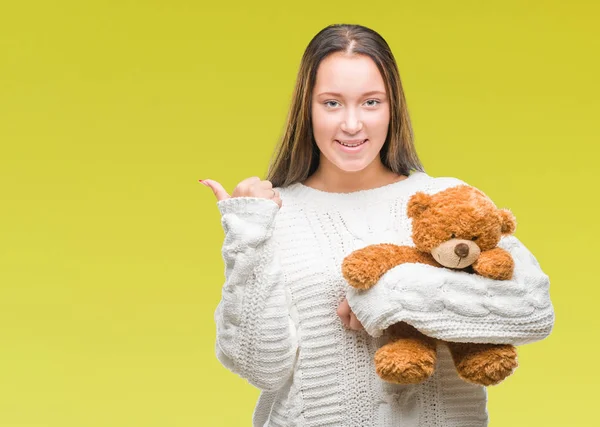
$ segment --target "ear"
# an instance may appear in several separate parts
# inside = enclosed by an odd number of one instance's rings
[[[410,199],[407,208],[407,216],[410,218],[418,218],[430,205],[431,201],[431,197],[425,193],[421,192],[416,192]]]
[[[511,234],[515,232],[516,226],[516,219],[512,213],[507,209],[500,209],[499,212],[502,221],[501,230],[502,234]]]

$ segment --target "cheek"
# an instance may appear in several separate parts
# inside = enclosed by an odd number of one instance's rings
[[[494,234],[491,233],[481,238],[477,241],[477,243],[480,247],[482,251],[489,250],[496,247],[498,245],[501,236],[499,232]]]
[[[363,122],[367,127],[371,133],[378,133],[376,134],[387,133],[388,128],[390,120],[389,119],[389,113],[388,110],[378,111],[372,114],[364,116]]]
[[[428,221],[423,221],[425,222],[415,224],[413,222],[413,240],[417,248],[422,251],[429,252],[435,247],[436,247],[449,238],[446,233],[440,230],[434,225],[433,225]]]
[[[325,137],[331,136],[332,131],[335,131],[335,120],[329,115],[318,112],[313,112],[312,117],[312,123],[313,131],[316,137],[320,136]]]

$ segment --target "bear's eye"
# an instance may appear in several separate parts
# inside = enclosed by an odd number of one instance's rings
[[[478,236],[475,236],[470,239],[473,241],[474,241],[478,239]]]
[[[456,236],[453,232],[451,235],[451,239],[454,239]]]

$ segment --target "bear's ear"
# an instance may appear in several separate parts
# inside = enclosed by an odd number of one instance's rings
[[[416,192],[410,199],[407,208],[407,216],[410,218],[418,218],[430,205],[431,201],[431,197],[425,193],[421,192]]]
[[[511,234],[515,232],[516,226],[516,219],[514,215],[507,209],[500,209],[499,212],[502,221],[501,228],[501,234]]]

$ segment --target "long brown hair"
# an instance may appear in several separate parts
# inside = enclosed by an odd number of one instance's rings
[[[319,163],[320,152],[314,140],[311,119],[312,92],[315,84],[318,66],[325,57],[336,52],[367,55],[375,62],[383,78],[390,103],[390,122],[386,139],[380,153],[382,163],[393,172],[408,176],[411,170],[424,171],[414,147],[412,128],[398,69],[395,59],[387,43],[377,32],[361,25],[345,24],[333,24],[323,29],[311,40],[304,53],[301,62],[283,135],[272,157],[266,179],[271,181],[274,187],[283,187],[303,181],[315,172]]]

